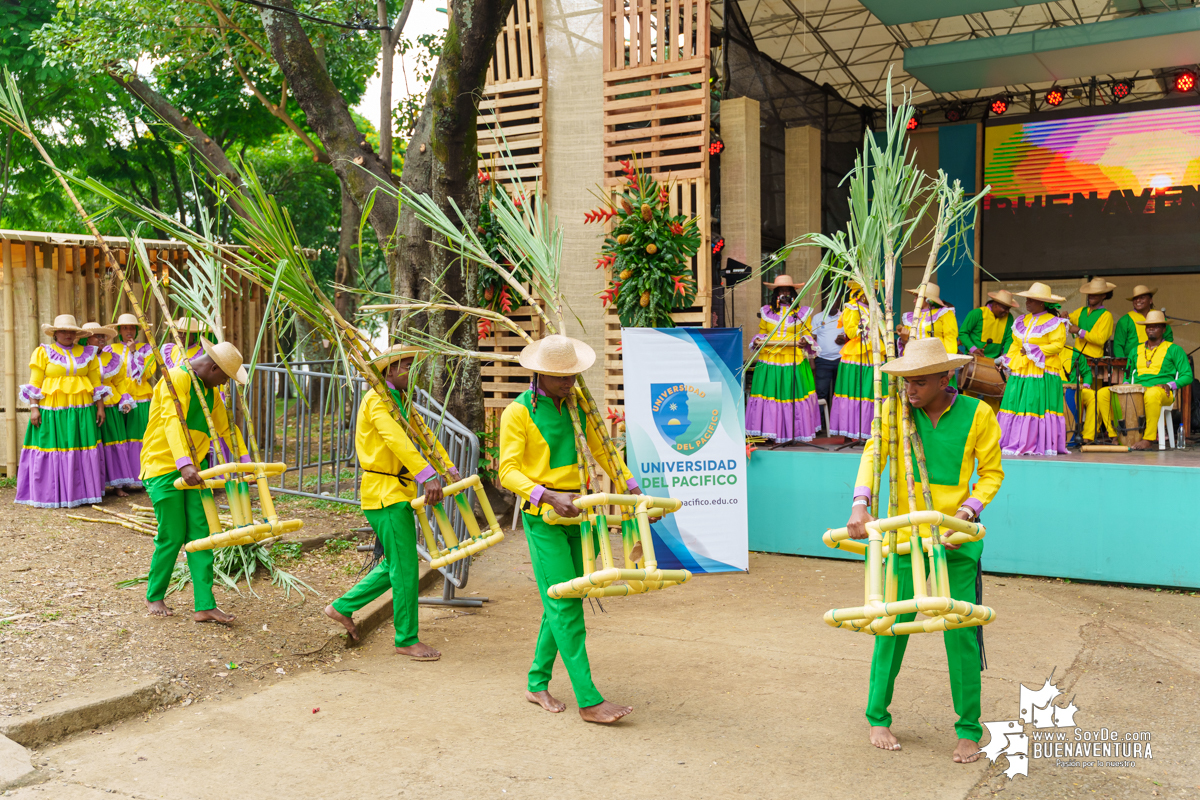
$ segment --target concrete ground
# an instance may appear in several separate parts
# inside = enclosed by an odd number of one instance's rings
[[[200,799],[226,798],[567,797],[653,793],[706,798],[849,798],[1102,797],[1200,797],[1197,724],[1191,710],[1200,694],[1200,601],[1193,595],[1000,576],[985,577],[985,599],[999,614],[986,631],[987,670],[983,682],[984,720],[1017,718],[1020,682],[1037,689],[1050,674],[1079,708],[1074,720],[1081,728],[1152,732],[1154,757],[1126,769],[1058,767],[1052,759],[1031,762],[1028,777],[1006,778],[1001,763],[952,764],[953,717],[940,635],[913,636],[892,707],[902,752],[886,753],[869,746],[863,712],[872,642],[868,636],[827,628],[821,613],[861,599],[862,567],[847,562],[751,554],[749,575],[713,576],[648,596],[612,599],[587,614],[592,670],[605,697],[636,708],[626,721],[608,728],[581,722],[561,663],[551,690],[568,703],[568,712],[554,716],[526,702],[521,694],[541,611],[525,545],[519,531],[474,564],[468,590],[491,598],[482,610],[422,609],[422,638],[445,653],[438,663],[415,663],[392,654],[390,625],[334,665],[183,707],[179,706],[47,747],[33,757],[47,781],[10,792],[23,800],[94,800],[101,797]],[[238,621],[254,626],[252,609]]]

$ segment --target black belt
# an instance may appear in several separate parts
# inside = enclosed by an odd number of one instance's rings
[[[396,474],[381,472],[363,468],[363,472],[394,478],[404,487],[413,482],[409,475],[407,467],[402,466],[400,472]]]

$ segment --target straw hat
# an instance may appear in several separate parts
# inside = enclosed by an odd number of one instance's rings
[[[391,346],[381,354],[370,361],[375,366],[382,372],[389,366],[396,361],[428,352],[425,348],[409,345],[396,344]]]
[[[888,374],[907,377],[936,374],[952,371],[973,360],[973,356],[947,353],[941,340],[936,338],[910,339],[905,348],[904,355],[883,365],[882,370]]]
[[[594,363],[596,356],[594,350],[584,342],[555,333],[524,347],[519,356],[519,365],[537,373],[553,376],[569,376],[584,372]]]
[[[1028,291],[1015,293],[1018,296],[1040,301],[1046,303],[1064,303],[1066,298],[1053,294],[1049,286],[1043,283],[1034,282]]]
[[[103,334],[109,339],[115,338],[118,334],[114,328],[100,325],[94,322],[87,322],[82,326],[82,330],[90,336],[98,334]]]
[[[171,323],[171,327],[181,333],[200,333],[209,331],[209,326],[203,321],[196,318],[181,317]]]
[[[1107,294],[1117,288],[1116,284],[1112,284],[1101,278],[1097,277],[1080,287],[1079,292],[1086,295],[1101,294]]]
[[[53,336],[56,331],[67,331],[77,333],[83,332],[83,329],[79,327],[74,316],[66,314],[56,316],[52,324],[42,324],[41,329],[43,334],[49,336]]]
[[[131,313],[123,313],[118,318],[115,324],[117,328],[127,325],[138,326],[139,324],[137,317]]]
[[[1157,309],[1151,309],[1145,316],[1144,325],[1149,325],[1160,324],[1165,325],[1166,321],[1165,314],[1161,311]]]
[[[786,274],[780,274],[771,282],[764,282],[764,286],[776,288],[783,287],[788,287],[795,288],[796,284],[791,276]]]
[[[1158,289],[1139,284],[1134,287],[1131,295],[1126,299],[1131,301],[1136,297],[1146,294],[1155,295]]]
[[[931,283],[925,285],[925,300],[929,303],[944,306],[944,302],[940,298],[940,291],[938,285]],[[906,290],[911,294],[917,295],[921,287],[915,289]]]
[[[240,352],[232,343],[224,342],[213,344],[201,338],[201,343],[204,353],[215,362],[225,375],[233,379],[238,383],[243,385],[247,383],[248,377],[243,365],[243,358]]]
[[[1016,308],[1017,304],[1012,294],[1006,290],[1002,289],[995,292],[990,292],[986,294],[989,299],[1011,308]]]

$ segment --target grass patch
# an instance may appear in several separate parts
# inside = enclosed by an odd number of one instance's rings
[[[356,546],[355,542],[343,539],[333,539],[326,542],[324,549],[329,555],[338,555],[352,549]]]
[[[302,553],[302,544],[298,541],[281,541],[272,545],[270,549],[270,553],[273,558],[280,559],[285,559],[293,561],[301,559]]]
[[[16,488],[17,482],[16,476],[7,476],[0,479],[0,488]]]

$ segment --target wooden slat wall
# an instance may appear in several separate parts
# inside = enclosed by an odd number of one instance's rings
[[[541,182],[545,186],[546,85],[541,0],[516,0],[504,28],[497,38],[496,50],[479,107],[478,126],[478,150],[482,157],[481,168],[490,173],[501,183],[511,183],[517,176],[523,181]],[[513,157],[511,166],[503,155],[506,144]]]

